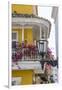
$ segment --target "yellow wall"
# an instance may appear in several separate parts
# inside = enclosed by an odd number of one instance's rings
[[[33,12],[33,10],[32,5],[24,5],[16,4],[12,4],[12,12],[16,11],[17,13],[22,14],[32,14]]]
[[[32,28],[25,28],[24,31],[24,40],[28,40],[26,41],[31,44],[33,41],[33,35]],[[22,29],[15,29],[11,30],[14,31],[18,32],[18,42],[20,42],[21,44],[22,40]]]
[[[16,4],[12,4],[12,12],[16,11],[17,13],[24,14],[33,14],[33,6],[31,5],[24,5]],[[24,40],[27,40],[29,42],[27,43],[32,43],[33,39],[32,28],[28,28],[24,30]],[[16,29],[18,30],[14,30],[12,31],[17,31],[18,33],[18,41],[21,42],[22,40],[22,30]]]
[[[33,35],[32,28],[26,28],[24,31],[24,39],[28,41],[28,43],[32,43],[33,41]]]
[[[24,85],[32,84],[33,76],[32,78],[33,74],[33,70],[13,70],[12,73],[12,77],[22,77],[22,79],[21,84]]]

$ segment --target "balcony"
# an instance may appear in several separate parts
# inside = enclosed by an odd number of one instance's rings
[[[37,31],[36,30],[40,31],[42,28],[44,32],[45,29],[45,33],[47,30],[47,39],[49,37],[51,25],[50,21],[48,21],[48,20],[34,15],[22,14],[12,14],[12,28],[15,29],[20,28],[24,27],[23,28],[32,26],[31,27],[33,28],[33,32]],[[41,30],[41,32],[42,32],[42,31]]]
[[[16,14],[12,14],[12,29],[15,29],[20,28],[20,31],[22,28],[22,41],[20,44],[19,42],[17,46],[15,41],[15,43],[14,46],[12,42],[12,62],[16,63],[20,62],[21,64],[22,62],[27,64],[24,65],[27,66],[28,65],[27,62],[29,63],[34,62],[32,63],[36,62],[34,63],[38,62],[40,66],[42,64],[40,63],[44,61],[47,60],[45,61],[55,60],[53,58],[49,58],[49,55],[48,57],[47,52],[48,44],[45,45],[47,46],[43,45],[45,51],[46,48],[46,54],[44,51],[45,55],[43,59],[39,52],[37,44],[37,41],[41,40],[42,41],[48,41],[48,40],[50,33],[51,24],[50,21],[47,20],[43,18],[33,15],[24,14],[20,14],[14,13]],[[33,36],[33,40],[36,39],[36,45],[32,44],[25,45],[24,40],[24,34],[23,36],[24,32],[24,28],[26,28],[27,27],[32,27]],[[28,67],[31,68],[33,67]]]

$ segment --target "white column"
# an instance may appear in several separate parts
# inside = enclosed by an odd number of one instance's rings
[[[24,26],[22,26],[22,43],[24,40]]]
[[[33,13],[34,15],[38,15],[37,10],[37,6],[35,4],[33,7]]]
[[[42,33],[42,29],[40,24],[40,41],[41,39]]]
[[[22,42],[24,42],[24,26],[22,24]],[[22,53],[24,53],[24,49],[22,49]],[[22,60],[24,60],[24,56],[23,55]]]

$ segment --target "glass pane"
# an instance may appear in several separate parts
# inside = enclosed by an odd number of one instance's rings
[[[44,31],[43,29],[42,32],[42,38],[45,38]]]
[[[16,40],[17,34],[18,33],[12,33],[12,40]]]
[[[40,43],[40,52],[43,52],[44,50],[44,43]]]

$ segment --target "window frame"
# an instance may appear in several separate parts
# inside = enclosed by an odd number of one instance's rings
[[[12,35],[14,33],[16,33],[16,39],[13,39],[12,37],[12,41],[14,41],[18,42],[18,32],[16,31],[12,31]]]

